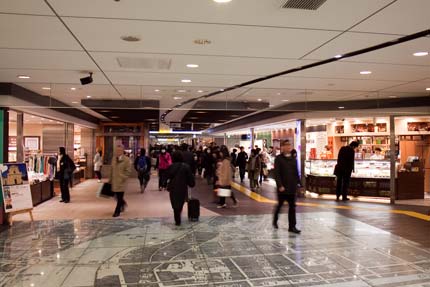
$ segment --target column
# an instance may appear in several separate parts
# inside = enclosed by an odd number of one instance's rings
[[[251,150],[254,149],[254,143],[255,137],[254,128],[250,128],[251,136]]]
[[[297,149],[298,155],[298,159],[297,159],[299,167],[299,170],[303,186],[306,186],[305,168],[306,152],[306,120],[302,119],[296,121],[296,137],[295,148]]]
[[[224,133],[224,145],[227,146],[227,135],[228,134]]]
[[[7,108],[0,108],[0,163],[3,163],[8,161],[8,142],[9,126],[8,128],[9,122]],[[6,215],[4,210],[3,197],[3,193],[0,184],[0,224],[4,224],[6,220]]]
[[[24,116],[22,112],[18,112],[17,115],[17,136],[16,140],[17,146],[17,163],[24,162],[24,137],[23,139],[24,133]]]
[[[147,153],[148,156],[150,151],[149,149],[150,143],[149,125],[150,124],[146,123],[143,126],[143,146],[145,149]]]
[[[390,116],[390,204],[394,204],[395,203],[396,195],[396,162],[397,154],[396,156],[395,131],[395,118],[394,116]]]
[[[74,156],[74,124],[70,123],[65,123],[65,146],[66,152],[73,160]]]

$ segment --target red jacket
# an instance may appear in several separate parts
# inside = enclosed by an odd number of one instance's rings
[[[169,168],[169,167],[172,163],[171,157],[169,153],[167,151],[164,155],[162,154],[159,155],[159,158],[158,169],[165,170]]]

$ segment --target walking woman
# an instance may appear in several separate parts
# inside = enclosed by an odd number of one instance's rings
[[[258,179],[260,174],[261,166],[261,162],[257,152],[254,148],[251,151],[251,155],[248,161],[248,177],[250,181],[250,186],[252,191],[253,189],[253,192],[257,186],[258,188]]]
[[[117,198],[117,204],[114,212],[113,217],[119,217],[120,213],[124,211],[127,204],[124,199],[124,195],[126,184],[126,182],[129,177],[131,173],[131,162],[129,158],[124,155],[124,149],[123,145],[119,144],[115,146],[115,156],[112,160],[112,170],[110,178],[110,182],[112,186],[112,190],[115,194]]]
[[[159,180],[159,190],[161,191],[167,187],[167,183],[166,172],[170,165],[172,164],[172,160],[170,154],[166,151],[165,147],[163,147],[159,156],[158,160]]]
[[[102,152],[101,148],[97,148],[93,163],[94,163],[94,171],[96,176],[97,176],[99,184],[101,181],[102,176],[101,174],[101,170],[103,163]]]
[[[70,201],[70,196],[69,185],[71,178],[72,180],[73,173],[76,167],[72,159],[66,153],[64,147],[59,147],[59,154],[57,162],[57,175],[60,182],[61,198],[60,202],[69,203]]]
[[[179,226],[181,223],[181,214],[184,204],[188,197],[188,187],[195,187],[195,179],[189,166],[189,165],[183,162],[184,161],[182,153],[177,151],[172,154],[173,163],[166,172],[166,177],[168,181],[168,188],[167,188],[169,192],[171,205],[174,211],[174,217],[176,226]]]
[[[232,165],[231,161],[227,147],[223,146],[219,152],[220,160],[217,170],[217,179],[216,186],[219,188],[223,188],[231,190],[231,198],[233,202],[234,207],[238,206],[237,205],[237,201],[231,189],[231,184],[232,178]],[[226,197],[219,197],[219,203],[217,208],[227,208],[226,201]]]

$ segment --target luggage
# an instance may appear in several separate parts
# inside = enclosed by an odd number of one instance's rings
[[[112,185],[109,183],[105,183],[101,185],[97,193],[97,197],[109,198],[113,198],[115,195],[115,194],[112,190]]]
[[[188,215],[189,221],[190,221],[194,222],[199,220],[200,212],[200,203],[198,199],[196,199],[190,198],[188,202]]]

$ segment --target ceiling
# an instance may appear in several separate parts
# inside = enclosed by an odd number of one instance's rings
[[[12,82],[43,95],[49,96],[106,120],[110,116],[99,109],[87,109],[82,100],[156,100],[160,107],[151,109],[150,119],[183,101],[250,80],[391,40],[430,28],[429,16],[430,0],[328,0],[316,11],[279,8],[286,0],[235,0],[222,4],[209,0],[93,0],[89,1],[81,0],[1,0],[0,8],[0,82]],[[341,101],[362,99],[428,96],[430,85],[430,56],[414,57],[413,52],[430,51],[430,38],[426,37],[381,50],[265,81],[205,99],[214,102],[264,102],[268,108],[302,101]],[[167,120],[174,122],[205,122],[192,111],[206,111],[191,105],[169,114]],[[112,121],[139,120],[142,113],[120,111]],[[231,113],[224,108],[215,113],[218,123],[231,119]],[[94,83],[82,87],[78,79],[86,76],[89,71],[94,72]],[[121,39],[124,35],[141,38],[139,42],[127,42]],[[18,79],[17,75],[29,75],[31,79]],[[363,70],[373,71],[371,75],[360,75]],[[128,67],[121,67],[118,60],[129,63]],[[198,64],[199,68],[188,68],[186,64]],[[191,83],[181,83],[182,79],[190,79]]]

